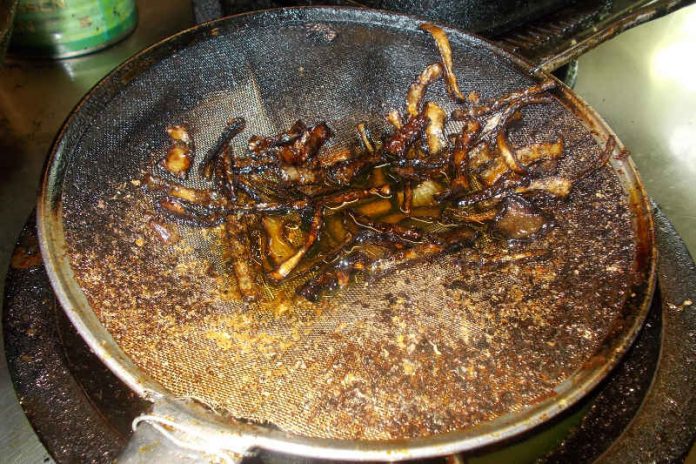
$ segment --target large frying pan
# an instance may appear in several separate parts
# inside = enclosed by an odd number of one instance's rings
[[[152,204],[137,184],[166,142],[165,127],[183,121],[191,126],[198,149],[213,145],[227,118],[243,115],[251,126],[250,133],[274,134],[300,117],[308,121],[326,120],[338,134],[347,134],[361,119],[378,128],[386,111],[403,104],[403,93],[416,74],[438,57],[431,39],[419,29],[420,20],[396,14],[349,8],[300,8],[268,11],[223,19],[185,31],[136,55],[99,83],[79,104],[61,130],[48,161],[38,207],[40,245],[54,289],[67,314],[95,353],[135,392],[154,403],[151,413],[137,420],[137,432],[124,458],[143,462],[205,452],[221,460],[237,458],[259,448],[326,459],[391,461],[438,456],[474,449],[514,436],[562,412],[598,384],[613,368],[634,339],[646,315],[654,286],[655,253],[652,221],[646,194],[620,142],[613,150],[608,164],[574,188],[568,208],[556,210],[558,228],[535,244],[549,251],[551,260],[506,269],[481,269],[458,276],[457,295],[475,299],[475,288],[481,291],[476,312],[444,298],[450,261],[443,259],[344,293],[330,310],[273,318],[258,312],[244,312],[235,300],[216,291],[225,266],[211,234],[181,226],[184,248],[157,245],[147,230]],[[558,169],[570,173],[595,160],[614,135],[597,114],[559,82],[550,105],[528,110],[517,138],[563,136],[569,154]],[[491,99],[549,76],[483,39],[446,28],[453,47],[455,71],[464,87]],[[409,424],[409,413],[377,415],[349,383],[362,382],[380,405],[416,404],[424,398],[444,406],[474,404],[471,416],[434,417],[439,410],[413,409],[426,428],[390,428],[380,420],[399,418]],[[376,363],[377,353],[391,353],[420,327],[429,336],[397,356],[427,353],[400,372],[384,374],[392,365]],[[550,282],[517,279],[524,296],[511,303],[505,297],[512,279],[535,272],[551,277]],[[417,376],[418,382],[388,383],[406,379],[436,356],[443,367],[441,377]],[[364,377],[330,377],[335,367],[353,364]],[[411,304],[379,307],[396,287]],[[468,359],[480,362],[467,373],[450,364]],[[283,349],[271,354],[272,367],[262,355],[267,347]],[[444,88],[434,88],[432,98],[446,98]],[[339,392],[331,402],[322,384]],[[363,408],[352,417],[348,414],[355,403]],[[429,389],[447,387],[431,399]],[[391,336],[403,329],[407,338]]]

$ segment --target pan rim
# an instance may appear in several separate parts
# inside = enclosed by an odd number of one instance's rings
[[[298,7],[246,13],[216,20],[180,32],[144,49],[117,67],[95,85],[74,108],[62,126],[52,146],[44,168],[37,209],[37,224],[40,248],[52,286],[64,310],[82,337],[107,367],[140,396],[154,402],[171,397],[166,389],[133,363],[120,348],[99,321],[74,280],[66,252],[62,247],[62,213],[60,196],[62,175],[61,160],[65,138],[80,110],[109,83],[165,46],[184,47],[190,38],[210,32],[222,24],[235,30],[246,27],[251,20],[262,21],[269,17],[272,22],[301,21],[351,22],[391,28],[407,25],[415,29],[423,20],[408,15],[350,7]],[[414,439],[370,441],[309,438],[250,424],[234,424],[233,434],[247,436],[255,447],[291,454],[330,459],[371,460],[399,460],[431,457],[480,448],[516,436],[560,414],[587,394],[616,366],[637,335],[647,314],[655,285],[656,252],[654,245],[654,228],[648,198],[632,160],[612,160],[616,171],[620,170],[635,187],[636,207],[644,214],[640,218],[646,233],[644,245],[649,252],[642,282],[644,288],[641,303],[628,322],[629,326],[611,346],[611,356],[600,366],[575,372],[565,382],[581,376],[582,380],[574,386],[519,413],[499,417],[494,420],[466,429]],[[603,120],[580,98],[561,83],[559,87],[559,101],[581,113],[579,117],[594,130],[597,139],[606,140],[615,135]],[[532,69],[531,63],[476,35],[445,26],[444,30],[452,37],[456,37],[504,58],[533,77],[550,78],[547,74]],[[95,322],[101,327],[101,331],[94,328]]]

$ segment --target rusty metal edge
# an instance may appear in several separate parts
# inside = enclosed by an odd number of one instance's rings
[[[553,49],[542,55],[533,59],[537,62],[536,69],[550,72],[575,59],[592,49],[625,31],[655,19],[659,18],[686,6],[693,4],[695,0],[656,0],[647,2],[639,8],[629,9],[616,17],[612,17],[588,30],[557,44]]]

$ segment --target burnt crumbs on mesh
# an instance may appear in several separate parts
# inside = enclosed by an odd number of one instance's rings
[[[359,124],[357,144],[329,144],[335,123],[296,124],[274,137],[253,137],[245,150],[231,151],[229,141],[241,137],[245,121],[233,119],[216,141],[205,144],[201,128],[170,122],[166,152],[129,181],[122,179],[101,201],[66,202],[65,220],[73,272],[98,317],[131,359],[176,397],[193,398],[228,416],[272,425],[303,436],[343,439],[404,439],[460,430],[528,407],[547,397],[594,353],[623,307],[630,282],[636,244],[626,195],[615,172],[605,164],[615,145],[599,147],[587,130],[552,95],[553,82],[543,82],[491,100],[461,94],[452,67],[451,54],[442,31],[426,26],[437,40],[441,59],[425,68],[407,91],[405,110],[385,112],[391,128],[378,137]],[[448,101],[426,101],[436,82],[445,84]],[[460,127],[451,137],[444,128]]]

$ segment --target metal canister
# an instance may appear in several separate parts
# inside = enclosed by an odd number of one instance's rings
[[[74,57],[99,50],[119,41],[131,33],[137,24],[137,13],[135,0],[20,0],[17,8],[10,48],[11,53],[20,55],[55,58]]]

